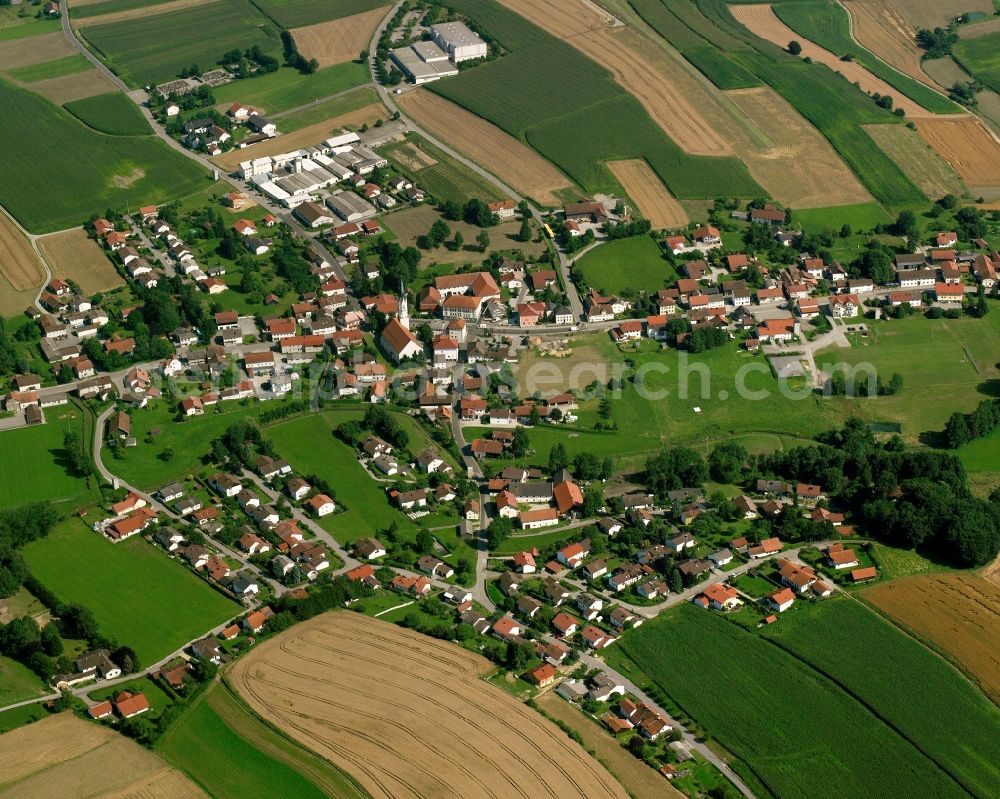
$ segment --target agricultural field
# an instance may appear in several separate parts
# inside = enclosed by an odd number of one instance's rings
[[[895,733],[866,705],[793,655],[718,615],[685,605],[672,609],[624,636],[619,645],[608,650],[608,660],[641,684],[654,685],[706,729],[775,796],[813,796],[817,775],[822,775],[823,792],[831,796],[865,795],[869,796],[958,797],[967,794],[908,740]],[[859,653],[854,657],[859,669],[867,669],[870,660]],[[878,752],[878,768],[871,768],[871,752]],[[885,673],[899,677],[898,663]],[[912,702],[906,701],[919,713],[923,704]],[[916,689],[925,697],[925,684]],[[776,627],[787,625],[784,615]]]
[[[979,120],[972,116],[960,119],[919,119],[915,121],[920,135],[950,163],[974,193],[983,192],[1000,185],[1000,145],[987,131]]]
[[[829,208],[797,209],[793,211],[793,221],[801,226],[804,232],[809,233],[819,232],[823,230],[835,230],[846,223],[857,231],[871,231],[876,225],[890,222],[891,218],[883,208],[875,203],[862,203],[864,204],[838,206]]]
[[[386,8],[378,8],[348,17],[328,21],[293,29],[291,32],[299,52],[308,59],[316,58],[322,68],[328,66],[358,59],[361,52],[367,52],[372,35],[385,15]]]
[[[267,799],[278,795],[307,799],[366,797],[350,778],[278,733],[259,719],[222,683],[216,683],[194,702],[157,743],[156,751],[169,762],[190,776],[195,782],[208,788],[216,799]]]
[[[68,464],[64,461],[63,438],[65,430],[75,428],[82,438],[89,443],[80,412],[74,404],[53,407],[45,410],[46,424],[3,431],[3,442],[5,457],[0,460],[0,507],[12,507],[38,501],[49,500],[58,504],[61,510],[72,511],[78,506],[95,500],[98,495],[96,484],[88,485],[87,481],[70,473]]]
[[[213,92],[218,108],[223,109],[235,102],[248,103],[262,109],[269,115],[306,105],[371,81],[367,65],[351,62],[321,68],[311,75],[304,75],[289,67],[283,67],[274,72],[258,77],[235,81],[216,88]],[[280,118],[276,123],[280,127]]]
[[[6,40],[0,53],[0,70],[6,72],[10,70],[48,62],[77,54],[76,50],[71,46],[60,31],[28,39]],[[0,13],[5,9],[0,6]]]
[[[0,263],[0,317],[11,316],[22,311],[33,303],[37,291],[46,280],[43,265],[28,240],[7,213],[0,209],[0,250],[4,255]]]
[[[33,159],[7,159],[0,168],[0,202],[30,232],[43,233],[79,225],[96,210],[162,202],[195,191],[206,174],[200,167],[152,137],[112,137],[97,133],[66,112],[34,94],[0,81],[0,104],[5,109],[0,118],[0,136],[9,141],[33,141]]]
[[[385,109],[378,101],[377,95],[372,88],[361,88],[341,96],[317,103],[306,109],[279,114],[276,121],[280,123],[283,132],[287,133],[340,117],[366,108],[371,115],[358,124],[372,123],[385,113]]]
[[[38,241],[38,246],[49,265],[53,275],[75,281],[84,293],[89,295],[114,289],[125,284],[106,252],[95,240],[89,237],[83,227],[42,237]]]
[[[192,8],[87,27],[79,31],[111,69],[130,85],[137,87],[164,82],[176,78],[182,70],[194,64],[206,70],[214,66],[224,53],[234,48],[245,49],[256,45],[269,54],[279,56],[281,51],[277,28],[262,16],[248,0],[218,0]]]
[[[650,221],[654,229],[670,229],[682,227],[689,221],[687,213],[677,200],[672,196],[645,160],[634,159],[626,161],[609,162],[608,167],[627,195],[635,204],[639,213]]]
[[[163,551],[138,536],[114,545],[93,531],[80,519],[70,518],[57,525],[48,536],[25,547],[24,556],[31,572],[64,603],[81,603],[92,610],[103,634],[133,647],[142,663],[151,664],[237,614],[240,608]]]
[[[387,0],[337,0],[333,3],[328,0],[255,0],[255,4],[281,27],[292,29],[333,19],[340,19],[353,16],[380,8],[387,11],[391,3]]]
[[[609,773],[553,724],[480,677],[492,667],[485,659],[464,649],[387,623],[345,612],[332,612],[307,621],[259,645],[231,669],[230,682],[249,706],[271,724],[355,777],[373,798],[401,799],[430,795],[535,795],[609,797],[627,796]],[[441,719],[447,719],[448,735],[441,735]],[[475,754],[474,767],[469,760],[470,752]]]
[[[90,24],[144,15],[153,15],[174,10],[178,7],[187,7],[206,0],[95,0],[77,0],[69,3],[70,15],[76,28],[79,23]],[[96,17],[103,17],[99,20],[95,20]]]
[[[929,2],[925,0],[893,0],[893,6],[908,26],[914,29],[927,28],[931,29],[936,26],[943,26],[962,14],[973,12],[979,12],[989,16],[994,10],[991,0],[944,0]]]
[[[957,113],[961,110],[955,103],[913,78],[898,71],[858,44],[851,35],[851,19],[847,9],[832,0],[796,0],[775,5],[773,9],[778,18],[797,34],[831,52],[839,59],[847,55],[873,75],[915,102],[926,111],[942,114]]]
[[[152,132],[148,122],[134,102],[121,92],[113,92],[66,103],[64,108],[87,126],[102,133],[119,136],[130,136],[147,135]]]
[[[207,795],[179,772],[167,766],[160,758],[124,736],[103,726],[85,721],[67,711],[3,734],[0,738],[0,760],[5,764],[0,796],[4,799],[40,799],[57,796],[99,796],[142,797],[146,799],[203,799]]]
[[[929,77],[921,65],[923,52],[915,43],[916,30],[903,17],[893,0],[851,0],[844,5],[851,17],[851,31],[860,44],[888,64],[900,72],[924,83],[929,83]]]
[[[914,635],[942,652],[965,672],[994,703],[1000,703],[1000,660],[995,643],[1000,635],[1000,587],[974,574],[956,572],[920,575],[881,583],[863,592],[862,597]]]
[[[560,204],[557,192],[572,188],[572,183],[551,164],[522,142],[484,119],[437,95],[422,89],[405,93],[397,98],[400,108],[419,125],[492,173],[519,192],[544,205],[552,206]]]
[[[84,71],[91,68],[90,63],[80,53],[53,60],[7,70],[9,75],[17,80],[26,83],[33,83],[38,81],[60,77]]]
[[[23,4],[22,6],[12,6],[0,7],[0,42],[10,42],[16,40],[21,40],[59,31],[61,22],[57,19],[35,18],[35,8]]]
[[[672,265],[665,258],[661,246],[649,236],[640,236],[601,244],[574,262],[573,268],[592,287],[605,294],[619,294],[627,290],[652,293],[675,281],[678,276]]]
[[[952,166],[914,130],[896,125],[869,125],[864,127],[865,131],[885,153],[897,163],[918,188],[930,198],[936,199],[950,193],[960,197],[967,194],[968,190],[962,179]]]
[[[0,707],[42,696],[49,692],[37,675],[21,663],[5,656],[0,656]]]
[[[974,38],[960,40],[952,49],[952,53],[957,62],[967,71],[995,91],[1000,91],[1000,32],[996,32]]]
[[[759,79],[744,67],[721,51],[709,46],[694,46],[683,51],[684,57],[712,82],[718,89],[727,90],[749,88],[761,85]]]
[[[488,180],[454,159],[418,135],[411,134],[407,139],[380,148],[382,154],[389,159],[393,166],[437,200],[443,202],[450,200],[462,204],[471,199],[480,199],[488,202],[507,198],[503,192]]]

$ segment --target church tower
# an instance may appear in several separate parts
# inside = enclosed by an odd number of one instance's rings
[[[400,288],[399,307],[398,320],[405,329],[409,330],[409,326],[408,303],[406,290],[402,280],[400,282]]]

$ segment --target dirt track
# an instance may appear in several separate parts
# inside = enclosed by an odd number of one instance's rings
[[[636,159],[623,161],[608,162],[607,166],[637,207],[642,216],[650,221],[654,229],[667,229],[681,227],[688,223],[688,216],[681,204],[672,196],[645,160]]]
[[[115,797],[119,799],[204,799],[206,795],[180,772],[169,767],[155,755],[116,732],[79,719],[67,712],[0,735],[0,799],[51,799],[55,797]]]
[[[553,192],[572,187],[572,183],[548,161],[522,142],[488,122],[444,98],[422,89],[398,96],[397,101],[401,108],[422,127],[494,174],[519,192],[545,205],[556,205],[560,202]]]
[[[784,24],[774,13],[770,4],[756,5],[739,5],[729,6],[735,19],[747,27],[750,31],[784,49],[793,40],[799,41],[802,48],[801,57],[808,57],[843,75],[850,83],[858,83],[863,91],[870,94],[890,95],[896,108],[903,108],[908,118],[917,118],[935,116],[871,73],[861,65],[853,61],[844,62],[835,54],[809,41]]]
[[[643,36],[629,27],[614,29],[602,28],[608,18],[581,0],[501,0],[502,4],[559,38],[563,38],[590,58],[610,71],[617,82],[639,100],[656,123],[686,152],[692,154],[718,156],[734,154],[725,137],[710,126],[699,112],[651,60],[648,53],[639,51]]]
[[[915,119],[918,131],[925,140],[951,164],[970,187],[981,186],[1000,186],[1000,144],[988,133],[979,120],[973,117],[958,118]]]
[[[316,58],[322,67],[343,63],[357,58],[362,51],[366,51],[373,33],[386,12],[385,7],[343,18],[293,29],[291,33],[300,52],[307,58]]]
[[[230,675],[231,683],[257,713],[356,778],[374,799],[455,796],[480,797],[626,797],[609,773],[553,724],[480,677],[490,666],[484,659],[452,644],[440,642],[385,622],[338,610],[316,618],[269,640],[237,662]]]
[[[865,599],[898,620],[905,626],[949,654],[970,673],[986,694],[996,703],[1000,703],[1000,652],[996,646],[1000,636],[1000,587],[974,574],[956,573],[925,575],[899,579],[879,585],[865,592]]]

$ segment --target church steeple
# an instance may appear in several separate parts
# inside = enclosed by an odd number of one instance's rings
[[[402,280],[400,282],[400,289],[399,306],[398,321],[405,329],[409,330],[409,326],[408,303],[406,290]]]

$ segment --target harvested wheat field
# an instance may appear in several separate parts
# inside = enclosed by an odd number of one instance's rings
[[[933,83],[921,66],[922,50],[915,44],[916,31],[902,16],[892,0],[848,0],[844,4],[851,18],[854,36],[861,45],[901,72],[925,83]]]
[[[754,143],[741,151],[741,156],[753,177],[776,198],[790,207],[806,208],[865,203],[872,200],[871,196],[824,137],[788,103],[768,86],[724,92],[726,96],[742,111],[768,140],[769,147]]]
[[[242,161],[283,153],[318,143],[344,128],[356,129],[367,123],[371,125],[379,119],[387,118],[386,108],[378,102],[285,134],[244,149],[236,149],[209,160],[227,173],[236,170]],[[276,118],[280,125],[280,117]]]
[[[895,108],[903,108],[909,118],[928,117],[932,114],[854,61],[843,61],[835,54],[805,39],[783,23],[774,13],[770,5],[739,5],[729,6],[734,17],[756,35],[782,48],[786,47],[791,40],[798,40],[802,47],[801,56],[823,64],[843,75],[850,83],[858,83],[863,91],[870,94],[890,95],[893,99]]]
[[[502,4],[557,37],[562,38],[612,73],[618,83],[640,101],[653,120],[688,154],[716,156],[733,155],[732,148],[724,136],[709,125],[698,109],[665,75],[641,48],[644,37],[630,27],[606,28],[608,16],[584,0],[501,0]],[[657,54],[657,58],[666,59],[665,55]]]
[[[953,118],[915,119],[918,131],[927,142],[950,163],[975,193],[978,187],[994,188],[1000,186],[1000,145],[975,117]]]
[[[28,240],[11,217],[4,210],[0,208],[0,316],[9,316],[22,311],[33,302],[38,290],[45,281],[44,267]]]
[[[192,7],[218,2],[220,0],[172,0],[168,2],[164,2],[151,5],[144,5],[139,7],[78,19],[72,19],[73,28],[80,28],[92,25],[118,22],[183,10]],[[80,2],[72,4],[79,6]]]
[[[917,132],[904,126],[888,124],[862,126],[864,130],[875,142],[903,171],[910,180],[927,196],[935,199],[950,193],[960,197],[968,191],[961,178],[952,166],[939,155]]]
[[[229,677],[234,687],[260,716],[352,775],[376,799],[451,796],[486,797],[626,797],[625,792],[607,771],[557,727],[498,688],[480,679],[492,667],[486,660],[459,647],[377,620],[338,610],[299,625],[263,643],[236,663]]]
[[[446,99],[423,89],[418,89],[399,96],[397,102],[405,113],[428,131],[494,174],[522,194],[532,198],[543,205],[558,205],[560,201],[554,192],[572,188],[572,182],[549,162],[525,144],[494,125]]]
[[[72,55],[77,52],[67,41],[60,31],[47,34],[19,39],[4,41],[0,47],[0,71],[38,64]]]
[[[40,237],[38,245],[54,276],[75,281],[87,295],[109,290],[125,284],[103,248],[98,245],[96,241],[88,237],[83,227]]]
[[[923,575],[899,579],[873,587],[864,593],[865,599],[909,629],[947,654],[963,668],[994,703],[1000,704],[1000,587],[974,574],[956,572],[936,575]]]
[[[993,33],[1000,32],[1000,19],[993,18],[973,24],[963,25],[958,28],[957,32],[962,39],[972,39],[981,37]]]
[[[902,18],[915,30],[922,28],[932,29],[937,26],[945,26],[957,17],[965,13],[978,11],[988,15],[993,13],[992,0],[890,0]]]
[[[608,162],[607,166],[637,207],[642,216],[649,220],[654,229],[669,229],[685,226],[689,220],[685,210],[664,185],[645,160],[634,159],[624,161]]]
[[[82,720],[66,712],[0,735],[0,799],[68,799],[90,797],[114,797],[118,799],[202,799],[206,795],[183,774],[171,768],[154,754],[114,731]]]
[[[367,50],[373,33],[386,13],[385,7],[343,18],[333,20],[290,30],[300,53],[309,59],[316,58],[322,67],[338,64],[357,59],[360,52]]]

